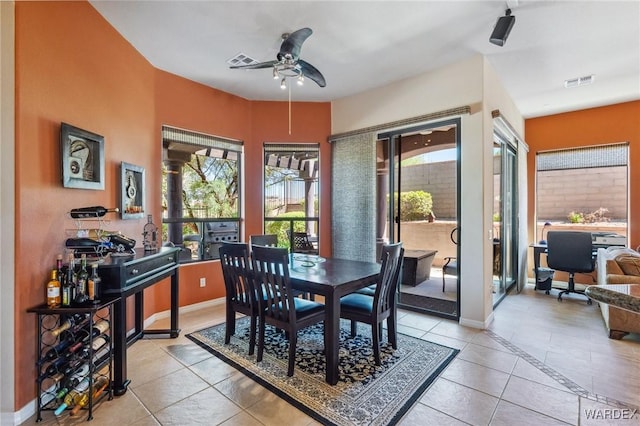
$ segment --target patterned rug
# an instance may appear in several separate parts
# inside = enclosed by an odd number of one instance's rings
[[[316,325],[299,332],[295,370],[293,377],[287,377],[288,343],[284,334],[267,325],[264,357],[261,363],[255,362],[255,355],[248,356],[248,317],[242,317],[236,321],[236,332],[228,346],[224,344],[225,325],[221,324],[187,335],[190,339],[290,403],[325,425],[395,425],[455,356],[458,350],[398,333],[398,349],[394,350],[386,342],[386,329],[381,354],[382,366],[375,366],[369,326],[358,324],[358,333],[354,339],[350,337],[349,321],[341,322],[339,381],[334,387],[325,383],[325,360],[323,350],[323,324]]]

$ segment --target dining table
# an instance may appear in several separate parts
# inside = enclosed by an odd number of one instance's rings
[[[307,255],[290,253],[289,272],[291,285],[294,289],[312,293],[324,297],[325,309],[325,318],[324,322],[326,341],[325,353],[326,359],[326,382],[334,386],[338,382],[339,374],[340,322],[340,297],[352,293],[367,286],[375,283],[381,269],[380,263],[336,258],[326,258],[315,255]]]

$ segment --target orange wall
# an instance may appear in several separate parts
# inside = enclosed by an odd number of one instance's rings
[[[262,232],[262,196],[261,192],[262,142],[269,141],[320,142],[322,159],[321,201],[323,220],[321,224],[322,253],[329,254],[330,244],[328,187],[330,166],[329,145],[325,142],[330,132],[330,103],[293,103],[294,124],[292,137],[286,131],[286,102],[253,102],[184,79],[154,68],[86,2],[16,2],[16,131],[15,352],[15,409],[19,410],[35,397],[36,317],[25,309],[44,302],[44,286],[48,271],[54,264],[55,256],[62,251],[67,229],[73,229],[76,223],[65,218],[70,208],[91,205],[119,206],[119,167],[121,161],[143,166],[146,171],[146,204],[158,223],[160,218],[161,140],[160,125],[165,124],[242,140],[245,144],[245,202],[246,210],[245,235]],[[60,175],[59,128],[62,121],[105,136],[106,179],[104,191],[62,188]],[[180,267],[180,306],[221,297],[224,293],[218,261]],[[168,279],[145,291],[145,316],[169,309]],[[110,215],[107,227],[127,234],[140,241],[144,220],[122,220],[116,215]],[[201,289],[197,283],[200,277],[206,277],[208,285]]]
[[[636,101],[613,105],[525,120],[525,138],[530,148],[528,159],[528,202],[529,228],[529,241],[535,241],[534,231],[535,199],[535,165],[536,153],[540,151],[624,142],[629,142],[629,201],[630,205],[629,230],[629,246],[634,248],[640,245],[640,186],[640,144],[640,101]]]

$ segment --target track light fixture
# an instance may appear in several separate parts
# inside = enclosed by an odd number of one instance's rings
[[[503,46],[506,41],[515,22],[515,16],[511,15],[511,9],[506,9],[505,16],[500,17],[497,21],[490,38],[491,43],[499,46]]]

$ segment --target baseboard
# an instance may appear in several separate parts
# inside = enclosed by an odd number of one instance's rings
[[[35,397],[18,411],[13,413],[9,412],[5,413],[0,413],[0,425],[19,425],[26,421],[36,413],[36,408],[37,400]],[[183,314],[201,309],[213,307],[221,305],[225,303],[225,297],[218,298],[185,306],[179,308],[179,314]],[[152,315],[144,321],[145,328],[158,320],[170,317],[170,310],[166,310]],[[128,336],[136,331],[132,329],[127,332]]]
[[[494,314],[492,311],[489,316],[486,318],[484,322],[480,321],[463,318],[462,317],[458,320],[460,325],[479,329],[487,329],[488,327],[494,319]]]

